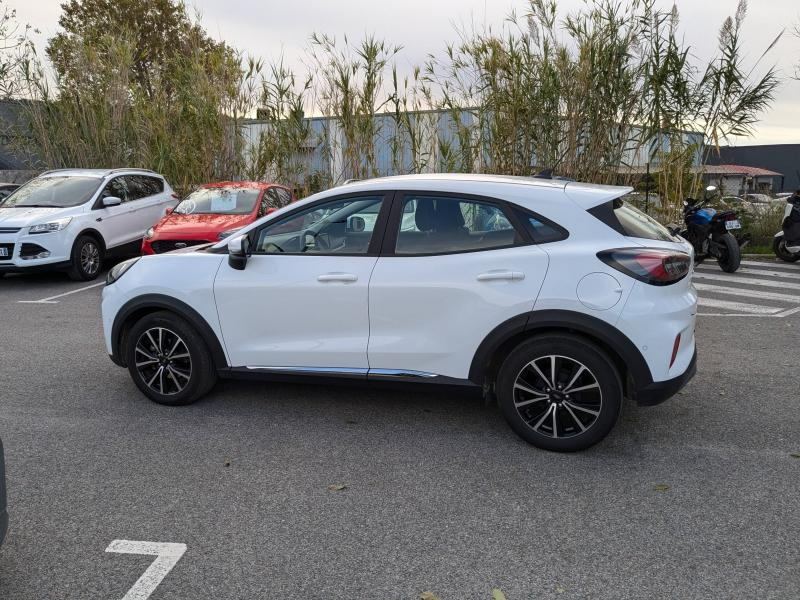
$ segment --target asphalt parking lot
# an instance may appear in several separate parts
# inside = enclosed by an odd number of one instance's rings
[[[0,435],[5,443],[11,528],[0,554],[0,598],[11,600],[76,599],[123,599],[156,557],[124,551],[164,551],[170,567],[149,571],[153,599],[310,598],[416,599],[426,590],[442,599],[491,598],[496,587],[510,600],[549,598],[800,598],[800,383],[796,349],[800,327],[800,265],[747,263],[739,273],[727,275],[711,264],[697,269],[701,301],[698,328],[699,374],[678,396],[654,408],[626,405],[619,426],[603,443],[581,454],[559,455],[529,447],[509,430],[496,407],[465,395],[224,381],[199,404],[174,409],[153,404],[139,393],[125,371],[111,364],[105,353],[99,316],[100,285],[74,283],[59,275],[15,276],[0,280]]]

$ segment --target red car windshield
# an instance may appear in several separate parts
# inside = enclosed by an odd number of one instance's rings
[[[257,188],[245,187],[226,187],[222,188],[201,188],[193,192],[180,202],[173,212],[186,215],[193,214],[214,214],[227,215],[248,214],[253,211],[261,190]]]

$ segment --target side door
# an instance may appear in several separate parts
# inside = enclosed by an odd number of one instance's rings
[[[165,214],[167,208],[176,204],[172,200],[171,195],[165,192],[164,181],[159,178],[146,175],[126,175],[125,179],[133,199],[130,205],[131,223],[131,240],[141,239],[147,229],[159,221]]]
[[[95,202],[92,213],[94,220],[94,225],[103,236],[107,248],[113,248],[131,241],[129,215],[130,209],[129,205],[131,194],[124,176],[117,176],[108,181]],[[118,197],[122,202],[119,206],[104,207],[102,202],[105,197]]]
[[[249,232],[252,251],[244,270],[233,269],[224,261],[215,279],[214,290],[224,341],[233,366],[304,372],[366,374],[369,331],[368,302],[368,284],[378,256],[389,208],[389,200],[385,193],[352,194],[322,201],[301,208]],[[370,215],[379,215],[369,225]]]
[[[532,310],[548,269],[548,254],[535,245],[529,229],[515,209],[499,200],[463,195],[420,192],[397,192],[382,252],[373,272],[369,291],[370,337],[368,352],[370,372],[415,372],[467,379],[472,358],[482,340],[497,326],[509,319]]]

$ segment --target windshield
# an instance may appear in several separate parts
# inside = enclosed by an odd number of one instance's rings
[[[94,177],[68,176],[57,176],[55,177],[42,177],[31,180],[0,202],[0,207],[4,208],[15,207],[51,207],[62,208],[78,206],[88,202],[97,190],[102,180]]]
[[[193,192],[178,204],[174,212],[178,214],[217,214],[226,215],[249,214],[254,209],[261,190],[257,188],[245,187],[226,187],[224,188],[201,188]]]

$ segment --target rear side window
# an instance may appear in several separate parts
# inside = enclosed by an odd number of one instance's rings
[[[453,197],[442,197],[423,195],[407,195],[404,201],[397,239],[395,253],[404,255],[450,253],[492,249],[512,246],[519,241],[516,231],[500,207],[492,204]]]
[[[588,212],[623,235],[638,238],[673,242],[680,241],[678,237],[671,234],[669,230],[654,219],[621,198],[617,199],[590,209]]]

